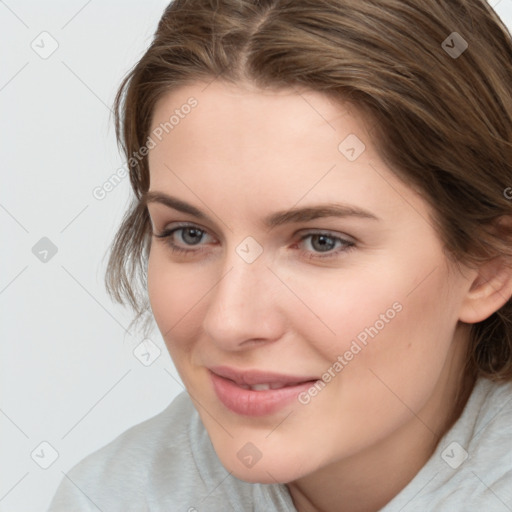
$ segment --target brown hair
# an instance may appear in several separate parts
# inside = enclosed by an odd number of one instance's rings
[[[512,228],[495,221],[512,213],[512,38],[505,25],[484,0],[175,0],[165,9],[150,47],[122,82],[115,101],[116,133],[130,166],[130,178],[135,197],[113,242],[106,277],[107,290],[115,301],[132,305],[139,321],[149,310],[146,288],[146,269],[151,240],[151,227],[147,209],[140,200],[149,187],[148,158],[133,158],[147,142],[155,103],[167,92],[181,85],[218,78],[234,83],[248,81],[260,87],[304,87],[356,105],[372,122],[372,141],[383,159],[405,183],[419,191],[436,213],[432,220],[447,251],[455,260],[475,263],[497,256],[511,257]],[[468,370],[493,379],[512,379],[512,300],[483,322],[472,325]]]

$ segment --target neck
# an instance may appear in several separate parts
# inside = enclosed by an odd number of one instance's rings
[[[389,437],[351,457],[333,464],[288,484],[290,494],[298,512],[375,512],[381,509],[408,484],[431,457],[443,435],[449,430],[460,416],[474,386],[475,377],[468,374],[465,367],[467,340],[469,336],[469,326],[461,324],[455,334],[452,349],[431,396],[423,408],[417,413],[411,412],[411,419],[399,428]]]

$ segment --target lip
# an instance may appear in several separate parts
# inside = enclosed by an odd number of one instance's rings
[[[297,399],[298,395],[308,389],[317,381],[319,377],[303,376],[293,376],[257,370],[240,370],[224,366],[209,367],[213,388],[220,401],[231,411],[243,416],[262,416],[269,415],[278,411]],[[247,385],[268,384],[283,384],[287,387],[277,389],[259,390],[245,389],[241,386]]]

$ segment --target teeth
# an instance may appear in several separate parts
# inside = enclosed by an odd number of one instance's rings
[[[246,390],[259,391],[275,390],[294,385],[295,384],[290,384],[275,382],[271,383],[264,383],[252,385],[240,384],[236,384],[240,387]]]
[[[262,391],[272,389],[279,389],[284,387],[287,385],[280,383],[265,383],[263,384],[258,384],[250,386],[241,386],[245,389],[250,389],[254,391]]]
[[[254,385],[250,386],[250,389],[256,391],[270,390],[270,385],[268,384],[256,384],[258,385]]]

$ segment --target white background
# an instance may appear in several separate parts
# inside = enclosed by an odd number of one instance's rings
[[[130,189],[127,177],[101,201],[91,194],[124,164],[117,150],[110,110],[119,82],[144,51],[169,0],[88,0],[53,0],[48,2],[0,0],[0,40],[2,55],[0,70],[1,154],[0,223],[3,249],[0,276],[0,434],[0,512],[45,511],[61,478],[80,459],[104,445],[131,426],[160,412],[183,389],[156,327],[149,337],[162,353],[150,366],[145,366],[132,354],[143,338],[139,332],[125,332],[131,320],[130,312],[110,302],[103,285],[107,250],[128,203]],[[32,247],[45,236],[57,247],[57,253],[44,263],[33,254]],[[491,3],[508,26],[512,28],[512,0],[495,0]],[[31,48],[32,41],[39,52],[49,51],[54,39],[59,47],[45,60]],[[48,442],[59,455],[46,470],[39,466],[49,464],[55,456]],[[39,36],[44,30],[52,36]]]

